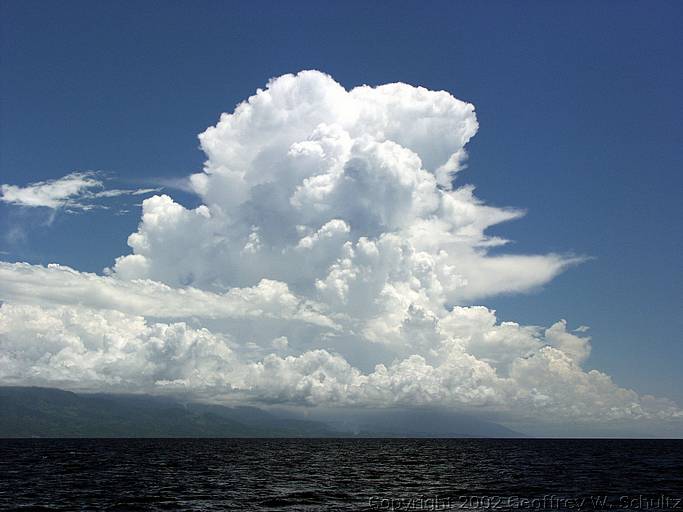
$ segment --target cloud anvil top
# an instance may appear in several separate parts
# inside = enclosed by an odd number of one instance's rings
[[[534,290],[583,259],[567,254],[504,254],[505,239],[486,234],[489,227],[523,217],[524,210],[491,206],[476,198],[473,187],[457,185],[467,157],[465,147],[478,130],[474,106],[444,92],[398,83],[347,90],[328,75],[314,70],[279,76],[198,136],[207,158],[202,172],[188,176],[189,187],[202,204],[192,209],[152,189],[112,190],[109,195],[145,195],[138,229],[127,238],[131,253],[117,257],[101,276],[61,266],[0,263],[0,381],[4,383],[55,385],[72,389],[187,393],[216,400],[335,406],[402,406],[429,405],[493,412],[504,417],[546,421],[602,422],[613,420],[682,421],[683,412],[674,402],[618,387],[605,372],[583,369],[591,344],[582,327],[571,331],[563,319],[547,328],[498,321],[494,310],[471,304],[489,297]],[[59,180],[20,187],[3,184],[2,200],[22,207],[85,208],[108,195],[96,173],[73,173]]]

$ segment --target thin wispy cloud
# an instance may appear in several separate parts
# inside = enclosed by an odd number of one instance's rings
[[[24,186],[9,184],[0,184],[0,201],[15,206],[30,208],[46,208],[52,210],[62,210],[68,212],[86,211],[98,208],[109,208],[100,200],[124,196],[135,196],[159,192],[161,188],[141,188],[135,189],[107,188],[108,180],[106,173],[94,171],[86,171],[82,172],[73,172],[60,178],[30,183]]]
[[[98,189],[103,187],[102,181],[97,178],[97,172],[73,172],[61,178],[31,183],[24,186],[5,184],[0,185],[0,200],[9,204],[26,207],[41,207],[54,209],[63,208],[87,208],[87,205],[81,204],[80,199],[92,193],[92,189]]]

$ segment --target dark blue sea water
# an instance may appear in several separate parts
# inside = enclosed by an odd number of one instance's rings
[[[409,510],[683,510],[683,441],[653,440],[616,440],[348,439],[69,439],[0,440],[0,509],[67,510]]]

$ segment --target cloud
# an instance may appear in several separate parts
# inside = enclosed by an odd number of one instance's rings
[[[571,337],[576,345],[585,345],[586,341],[567,333],[563,322],[554,325],[540,337],[527,328],[490,324],[487,330],[473,329],[474,337],[460,338],[474,344],[489,343],[512,343],[512,349],[530,352],[511,361],[509,376],[500,376],[493,366],[466,352],[460,343],[445,343],[437,362],[430,362],[421,355],[412,355],[387,365],[379,364],[370,372],[364,373],[350,365],[343,356],[320,349],[283,357],[272,353],[256,361],[245,360],[243,348],[230,336],[192,327],[184,322],[164,323],[147,321],[142,317],[111,310],[96,310],[80,306],[45,307],[29,305],[3,304],[0,309],[0,381],[7,383],[56,384],[69,388],[192,393],[198,396],[232,395],[248,401],[333,406],[414,406],[427,404],[470,409],[513,410],[518,417],[552,414],[554,418],[590,421],[621,419],[670,419],[680,417],[683,413],[670,401],[639,397],[635,392],[617,387],[607,375],[596,371],[582,372],[571,354],[547,344],[556,342],[555,336]],[[450,328],[471,329],[482,319],[478,315],[491,316],[491,312],[482,308],[476,311],[459,312]],[[499,342],[474,338],[502,335],[498,330],[511,330],[512,337],[499,336]],[[287,339],[282,337],[272,341],[277,350],[287,349]]]
[[[93,189],[101,188],[103,184],[101,180],[97,178],[97,174],[92,172],[74,172],[61,178],[28,184],[24,187],[6,184],[0,185],[1,196],[0,200],[10,204],[27,207],[44,207],[54,209],[66,207],[87,209],[87,205],[80,204],[79,199]]]
[[[189,285],[212,289],[252,285],[264,277],[289,283],[304,294],[322,288],[329,294],[354,287],[363,274],[385,275],[375,286],[418,279],[411,265],[430,266],[422,286],[425,293],[441,295],[435,300],[454,304],[506,292],[520,292],[543,285],[580,258],[561,255],[486,255],[489,249],[506,241],[485,235],[487,227],[523,216],[522,210],[487,206],[475,197],[472,186],[454,187],[451,178],[466,155],[464,147],[478,128],[474,107],[445,92],[400,84],[346,90],[328,76],[313,70],[277,78],[198,137],[207,157],[203,172],[191,176],[190,183],[204,204],[190,211],[167,196],[155,196],[143,201],[143,215],[138,231],[128,238],[133,254],[118,258],[112,270],[123,278],[149,278],[173,285]],[[363,249],[372,246],[378,254],[361,262]],[[177,255],[192,247],[192,254]]]
[[[223,339],[202,329],[192,329],[184,323],[147,323],[144,318],[109,310],[96,311],[78,306],[62,306],[52,309],[44,309],[38,306],[2,304],[0,319],[0,379],[7,383],[39,383],[83,389],[100,389],[137,390],[145,387],[162,386],[164,382],[183,379],[190,385],[199,387],[210,385],[216,374],[231,372],[231,350]]]
[[[207,158],[203,170],[185,181],[201,201],[197,208],[187,208],[164,193],[144,199],[139,227],[127,238],[131,253],[117,257],[102,277],[56,265],[0,264],[0,332],[1,382],[57,383],[74,388],[177,392],[258,402],[350,406],[428,405],[492,411],[512,417],[564,421],[610,421],[616,419],[678,420],[683,413],[675,404],[619,387],[604,373],[583,368],[592,348],[583,326],[571,331],[563,320],[547,328],[498,321],[494,310],[472,304],[486,297],[535,290],[583,259],[570,254],[505,254],[506,240],[486,234],[490,226],[522,218],[524,210],[488,205],[476,197],[474,187],[458,183],[466,156],[465,146],[478,129],[474,107],[446,93],[400,83],[346,90],[329,76],[312,70],[276,78],[198,137]],[[71,194],[94,194],[91,186]]]
[[[98,192],[87,194],[86,197],[91,198],[107,198],[123,196],[127,195],[131,195],[135,196],[159,192],[163,189],[159,188],[141,188],[139,189],[113,189],[105,190]]]
[[[32,208],[41,207],[53,210],[63,209],[67,211],[84,211],[104,207],[99,200],[128,195],[141,195],[157,192],[162,189],[156,188],[124,189],[105,189],[106,177],[104,173],[92,171],[85,172],[74,172],[57,179],[31,183],[25,186],[21,186],[6,184],[0,185],[0,201],[13,205]]]
[[[91,307],[160,318],[275,318],[291,321],[300,321],[333,328],[335,323],[318,311],[315,303],[303,300],[291,293],[286,284],[264,279],[255,286],[247,288],[234,288],[224,293],[214,293],[194,288],[172,288],[162,283],[146,280],[125,281],[110,277],[76,271],[68,267],[52,264],[46,267],[21,263],[0,262],[0,296],[4,300],[26,304],[49,305],[76,305],[86,304]]]

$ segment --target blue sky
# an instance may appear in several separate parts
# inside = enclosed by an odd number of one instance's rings
[[[305,69],[322,69],[346,88],[400,81],[450,93],[475,105],[481,129],[468,145],[468,168],[457,180],[476,185],[478,197],[493,205],[526,208],[527,217],[492,228],[490,232],[515,240],[508,253],[572,253],[592,257],[533,293],[494,297],[483,302],[497,311],[499,319],[546,326],[564,317],[573,325],[589,325],[594,347],[586,366],[605,370],[620,385],[683,402],[681,286],[682,101],[681,26],[683,7],[680,2],[430,2],[345,2],[63,2],[2,1],[0,182],[20,185],[62,176],[76,170],[103,170],[127,187],[144,187],[199,171],[205,158],[195,137],[272,77]],[[2,260],[47,264],[53,261],[97,273],[127,251],[126,237],[135,230],[140,217],[139,208],[118,217],[106,211],[58,216],[47,226],[45,215],[2,204],[0,210]],[[199,204],[194,196],[173,190],[172,197],[189,207]]]

